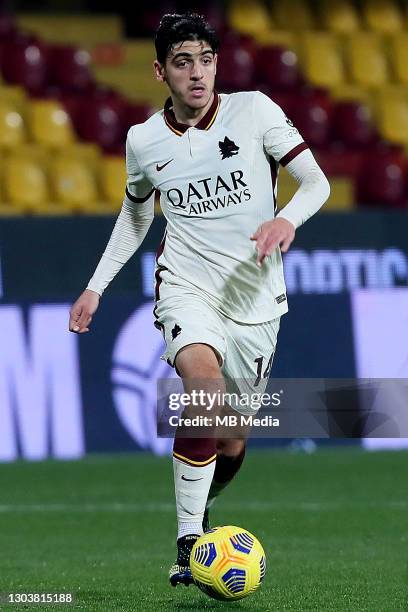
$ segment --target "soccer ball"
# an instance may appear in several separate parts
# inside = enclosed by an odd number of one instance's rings
[[[262,546],[255,536],[243,528],[232,526],[225,526],[212,529],[200,537],[193,546],[190,557],[190,567],[195,584],[208,595],[218,600],[235,600],[242,599],[256,590],[264,578],[266,570],[266,557]]]

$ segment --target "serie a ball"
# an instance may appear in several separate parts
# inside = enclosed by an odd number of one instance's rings
[[[190,559],[190,567],[195,584],[208,595],[218,600],[237,600],[243,598],[257,590],[265,576],[266,568],[266,557],[262,546],[256,537],[245,529],[234,526],[224,526],[211,529],[197,540],[192,549]]]

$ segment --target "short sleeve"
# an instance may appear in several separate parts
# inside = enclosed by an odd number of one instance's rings
[[[285,114],[282,109],[267,96],[260,92],[256,92],[254,108],[255,117],[262,140],[265,151],[284,167],[300,153],[309,147],[303,140],[299,132],[290,119]]]
[[[127,180],[125,192],[128,199],[133,203],[142,203],[147,201],[154,193],[155,189],[145,176],[140,168],[134,149],[132,142],[134,136],[134,128],[131,128],[128,133],[126,143],[126,160]]]

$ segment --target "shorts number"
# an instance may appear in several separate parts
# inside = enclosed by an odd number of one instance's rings
[[[274,352],[272,352],[266,367],[262,375],[262,372],[264,357],[259,357],[253,361],[257,364],[257,377],[253,387],[255,387],[259,385],[261,378],[268,378],[270,374],[271,371]]]

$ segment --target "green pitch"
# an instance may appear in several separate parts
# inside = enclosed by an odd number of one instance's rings
[[[0,465],[0,592],[73,592],[77,600],[74,606],[59,605],[1,606],[8,610],[83,610],[99,612],[228,610],[245,611],[348,611],[393,612],[407,609],[407,579],[408,453],[364,453],[360,450],[321,450],[312,455],[292,455],[283,451],[251,451],[236,482],[218,501],[213,513],[213,524],[235,524],[247,528],[261,540],[267,554],[267,572],[265,582],[256,594],[243,601],[227,604],[209,599],[193,586],[172,588],[167,584],[167,571],[175,556],[175,523],[171,461],[143,454],[94,457],[78,462]]]

